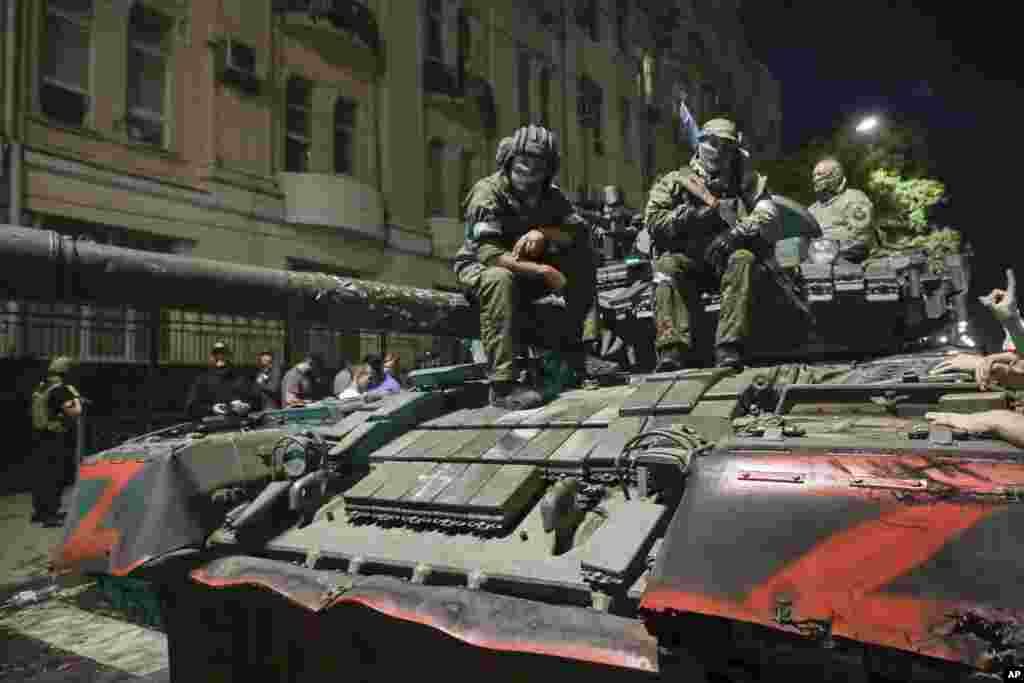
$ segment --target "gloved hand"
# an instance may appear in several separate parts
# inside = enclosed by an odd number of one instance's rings
[[[229,412],[229,408],[227,404],[221,403],[213,405],[212,409],[213,413],[217,415],[225,415]]]
[[[247,403],[240,400],[235,400],[230,403],[231,410],[236,414],[244,416],[251,410],[251,406]]]

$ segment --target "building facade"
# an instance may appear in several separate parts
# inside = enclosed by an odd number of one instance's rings
[[[761,156],[777,151],[781,117],[778,83],[748,54],[735,0],[650,1],[615,0],[0,0],[4,65],[0,78],[4,162],[0,199],[7,222],[43,227],[115,244],[277,268],[312,269],[417,286],[453,288],[449,260],[462,241],[461,201],[475,179],[493,171],[496,142],[523,122],[542,122],[558,132],[563,160],[558,183],[576,200],[592,199],[604,184],[621,184],[631,205],[640,207],[655,176],[683,163],[689,154],[674,112],[682,92],[699,121],[721,113],[738,117]],[[78,355],[142,360],[148,344],[128,334],[142,313],[64,310],[64,334]],[[166,311],[162,314],[179,332],[207,321],[193,348],[168,340],[159,354],[166,363],[202,359],[206,337],[222,336],[247,322]],[[3,353],[40,353],[24,315],[38,307],[8,302]],[[356,356],[368,346],[346,333],[327,330],[314,345],[330,356]],[[245,352],[282,343],[284,331],[266,320]],[[410,356],[424,349],[424,340],[406,340]]]

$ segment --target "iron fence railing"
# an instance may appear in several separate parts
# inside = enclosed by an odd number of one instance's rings
[[[319,353],[326,367],[340,367],[346,362],[357,362],[368,353],[396,352],[406,369],[428,364],[452,364],[464,361],[467,356],[464,340],[428,335],[371,332],[363,330],[337,329],[298,321],[290,331],[283,320],[277,319],[161,308],[158,329],[153,329],[153,313],[128,306],[110,307],[57,302],[53,303],[7,301],[0,305],[0,358],[71,356],[83,362],[145,364],[153,362],[161,366],[204,366],[210,348],[218,341],[227,342],[238,365],[254,365],[257,354],[268,350],[282,358],[289,336],[292,362],[305,353]],[[155,339],[159,345],[154,358],[151,346]]]

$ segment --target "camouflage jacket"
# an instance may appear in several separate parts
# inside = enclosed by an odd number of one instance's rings
[[[705,177],[698,163],[669,172],[657,181],[650,192],[644,215],[645,222],[655,246],[659,252],[682,253],[701,261],[707,247],[716,236],[728,228],[729,221],[734,220],[750,225],[765,227],[777,221],[777,213],[772,206],[765,176],[752,172],[744,174],[742,185],[738,183],[724,189],[705,183],[711,195],[720,201],[719,211],[701,218],[697,213],[706,203],[686,187],[684,179],[695,175],[703,181]]]
[[[478,180],[464,201],[465,242],[455,256],[454,269],[456,274],[469,263],[480,263],[490,266],[498,256],[511,250],[519,238],[534,226],[547,225],[560,226],[567,231],[575,234],[578,239],[588,236],[588,228],[571,203],[558,187],[553,184],[546,188],[536,207],[529,208],[516,195],[507,176],[502,171]]]
[[[873,204],[865,194],[857,189],[847,188],[825,203],[816,202],[807,208],[821,226],[825,238],[839,241],[839,256],[853,262],[859,262],[868,257],[878,244],[878,239],[873,223]]]

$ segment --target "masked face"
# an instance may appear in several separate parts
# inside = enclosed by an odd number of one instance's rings
[[[720,174],[730,169],[738,153],[738,144],[730,140],[710,135],[701,139],[698,145],[698,155],[702,165],[712,174]]]
[[[515,156],[511,163],[509,177],[514,188],[523,195],[533,195],[539,193],[543,184],[550,172],[547,160],[539,156],[528,154],[521,154]]]
[[[832,162],[824,162],[817,165],[814,170],[812,175],[812,179],[814,191],[819,201],[826,201],[837,194],[841,191],[845,179],[841,167]]]

